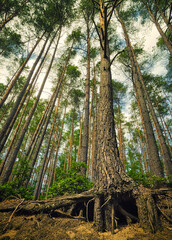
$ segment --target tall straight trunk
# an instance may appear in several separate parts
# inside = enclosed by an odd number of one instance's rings
[[[141,143],[141,147],[144,159],[144,163],[145,169],[148,174],[149,171],[147,161],[146,155],[143,142],[140,129],[138,128],[140,127],[137,127],[139,135],[140,143]]]
[[[93,125],[92,142],[92,147],[91,164],[91,179],[94,183],[95,180],[96,172],[97,159],[96,161],[97,157],[97,104],[98,106],[97,101],[97,92],[96,79],[95,62],[93,62],[94,68],[94,79],[93,83],[94,89],[94,108]]]
[[[52,102],[55,96],[56,91],[54,91],[44,112],[33,137],[33,138],[30,143],[25,155],[26,156],[26,160],[30,160],[30,167],[28,171],[28,176],[30,176],[26,179],[25,184],[26,188],[28,186],[31,176],[32,175],[39,151],[43,140],[43,138],[45,134],[45,126],[47,122],[47,118],[48,118]]]
[[[83,117],[80,116],[80,131],[79,140],[78,153],[77,158],[77,162],[80,162],[81,152],[81,147],[82,133],[82,127]]]
[[[143,166],[142,159],[140,155],[140,151],[138,151],[139,157],[138,156],[140,166],[141,174],[145,173],[143,171]],[[139,145],[138,136],[136,140],[137,140],[137,145],[139,148]]]
[[[39,136],[43,127],[45,123],[47,114],[48,114],[48,110],[50,106],[50,100],[47,105],[45,110],[44,111],[36,129],[32,138],[33,139],[31,139],[26,152],[25,155],[25,156],[28,160],[30,158],[32,154]]]
[[[142,82],[139,81],[142,79],[139,79],[140,77],[138,66],[130,40],[123,21],[120,17],[118,10],[116,10],[117,14],[123,30],[127,46],[129,51],[129,55],[132,66],[133,75],[134,81],[134,86],[139,107],[139,109],[146,138],[147,150],[149,158],[150,171],[152,175],[155,175],[160,177],[164,177],[163,169],[160,160],[157,146],[154,134],[153,129],[150,118],[145,99],[142,86]]]
[[[171,43],[166,36],[161,27],[159,23],[153,14],[150,8],[148,6],[147,9],[152,19],[155,24],[156,27],[162,38],[170,53],[172,56],[172,45]]]
[[[3,96],[0,101],[0,108],[1,108],[3,104],[9,95],[15,83],[16,83],[25,67],[29,60],[32,54],[39,43],[42,39],[45,34],[45,33],[39,38],[38,38],[37,42],[35,44],[32,49],[23,63],[20,67],[15,76],[11,82],[11,83],[8,88],[5,92]]]
[[[161,117],[160,118],[161,122],[164,133],[166,139],[169,149],[169,150],[172,156],[172,151],[170,143],[168,139],[168,137],[166,133],[165,127]],[[163,150],[162,151],[163,153]],[[168,174],[167,173],[167,175],[168,175]]]
[[[169,129],[167,125],[165,120],[160,113],[158,104],[159,103],[155,102],[158,114],[162,125],[162,126],[166,125],[165,126],[164,128],[163,126],[163,129],[165,129],[165,127],[166,127],[166,129],[170,138],[171,142],[172,141],[172,137]],[[168,137],[165,138],[168,139]],[[166,132],[165,130],[164,132]]]
[[[56,152],[54,162],[53,168],[52,181],[51,180],[50,183],[52,182],[53,185],[55,182],[56,171],[57,163],[58,153],[61,141],[62,134],[64,125],[64,122],[66,114],[66,107],[65,105],[65,109],[63,118],[60,132],[58,139],[56,150]]]
[[[91,135],[91,121],[92,117],[93,103],[93,86],[92,88],[91,102],[90,109],[89,119],[88,134],[88,141],[89,139],[88,146],[88,154],[87,169],[86,175],[88,178],[89,174],[90,167],[91,153],[91,143],[90,139]]]
[[[160,118],[162,123],[165,125],[167,131],[171,141],[172,143],[172,136],[168,126],[167,125],[167,124],[164,118],[163,117],[159,115]]]
[[[22,121],[27,108],[29,101],[34,89],[36,82],[35,80],[35,83],[32,89],[32,91],[31,91],[26,103],[21,116],[18,123],[14,133],[11,141],[5,156],[2,163],[1,162],[0,169],[0,176],[2,172],[5,165],[6,161],[8,158],[9,154],[12,149],[12,146],[16,137],[18,131],[21,125],[21,123]]]
[[[18,109],[26,90],[28,86],[35,69],[43,53],[48,40],[49,36],[48,36],[40,52],[40,53],[35,61],[29,74],[27,78],[27,80],[18,96],[16,102],[15,102],[13,107],[8,118],[7,119],[0,133],[0,151],[2,150],[4,143],[4,138],[7,139],[10,133],[10,131],[8,131],[10,125],[16,113],[17,109]],[[14,125],[14,120],[13,123]],[[7,133],[8,132],[8,135]]]
[[[172,165],[170,153],[168,147],[167,147],[165,139],[160,125],[154,109],[150,98],[145,85],[140,69],[139,65],[136,58],[133,48],[131,48],[135,64],[136,64],[137,70],[144,92],[152,118],[157,134],[162,151],[162,155],[164,160],[164,164],[167,176],[168,175],[172,175]]]
[[[123,147],[122,134],[121,119],[121,112],[119,102],[119,97],[117,101],[118,107],[118,118],[119,124],[118,122],[119,126],[119,152],[120,158],[125,168],[124,158],[123,153]]]
[[[30,112],[29,113],[28,117],[26,121],[25,125],[24,125],[17,142],[15,147],[8,160],[6,166],[5,171],[3,171],[1,176],[0,179],[0,183],[3,184],[8,181],[10,174],[11,174],[14,163],[23,140],[26,132],[27,130],[31,120],[33,116],[39,101],[41,95],[50,71],[55,57],[55,55],[60,37],[60,33],[59,36],[54,52],[46,74],[43,81],[36,99],[34,104]],[[51,41],[49,47],[49,49],[55,37],[55,34]]]
[[[81,162],[83,162],[87,165],[88,146],[89,136],[88,136],[89,134],[89,106],[90,88],[90,35],[89,22],[87,22],[87,71],[86,88],[85,104],[84,117],[84,123],[82,139],[81,154]],[[86,170],[84,167],[82,170],[82,174],[86,175]]]
[[[34,195],[34,199],[37,200],[39,198],[41,190],[43,180],[45,172],[46,172],[48,164],[50,159],[49,160],[48,155],[50,147],[51,141],[53,134],[54,129],[57,115],[60,101],[60,99],[59,97],[57,104],[54,117],[53,122],[51,126],[51,128],[48,139],[46,146],[46,151],[45,149],[44,157],[42,163],[41,169],[40,170],[39,175],[36,186]]]
[[[73,144],[73,140],[74,126],[74,119],[75,111],[73,111],[72,124],[71,129],[70,144],[69,148],[68,161],[68,171],[71,167],[72,161],[72,154]]]
[[[70,49],[67,57],[66,60],[64,67],[59,78],[59,80],[54,91],[54,94],[53,94],[50,108],[45,125],[41,135],[36,149],[32,160],[31,167],[33,167],[35,163],[40,149],[42,144],[45,133],[47,129],[48,124],[50,119],[51,114],[55,104],[55,102],[58,96],[58,94],[62,84],[66,70],[71,54],[71,53],[73,46],[73,42],[72,45]],[[41,190],[42,183],[42,179],[48,163],[47,164],[47,160],[45,163],[44,161],[43,172],[42,170],[39,176],[39,179],[38,179],[36,188],[34,194],[34,198],[37,199],[39,198]]]
[[[14,117],[12,119],[12,121],[11,121],[9,126],[2,140],[1,141],[0,145],[0,149],[3,148],[4,145],[12,129],[15,122],[22,107],[30,91],[35,80],[35,79],[39,77],[40,71],[41,66],[45,59],[43,58],[40,64],[40,65],[37,70],[33,77],[31,82],[27,88],[25,94],[22,99],[18,107],[16,112],[15,113]]]
[[[122,162],[120,161],[118,148],[117,143],[114,123],[113,102],[112,85],[112,81],[110,63],[110,58],[107,28],[107,9],[104,5],[104,1],[100,0],[99,2],[100,6],[100,11],[101,11],[100,15],[101,41],[101,55],[100,78],[100,94],[98,110],[97,136],[97,142],[98,140],[97,147],[98,147],[97,152],[97,169],[96,184],[100,191],[107,188],[107,192],[114,184],[114,180],[118,182],[119,173],[115,170],[118,169],[120,173],[125,175],[125,173]],[[118,174],[115,178],[114,174]]]

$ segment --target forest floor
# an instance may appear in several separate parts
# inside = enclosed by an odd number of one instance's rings
[[[138,223],[123,226],[119,226],[114,232],[114,235],[110,232],[106,232],[102,233],[98,232],[94,226],[93,222],[86,222],[84,218],[75,217],[73,218],[54,216],[44,213],[34,214],[30,215],[22,213],[19,214],[16,210],[15,214],[12,210],[4,211],[0,211],[0,240],[72,240],[70,239],[78,240],[82,239],[83,240],[133,240],[172,240],[172,224],[166,219],[165,215],[169,217],[166,218],[171,218],[172,214],[172,205],[171,196],[170,199],[166,195],[165,197],[161,196],[161,201],[158,202],[162,212],[166,215],[160,214],[161,222],[161,226],[158,231],[154,234],[145,231],[140,227]],[[18,204],[19,200],[7,200],[0,203],[1,206],[6,205],[10,203],[14,204],[14,203]]]

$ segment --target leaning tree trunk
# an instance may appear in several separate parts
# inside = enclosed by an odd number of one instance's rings
[[[159,11],[162,18],[166,24],[171,34],[172,34],[172,26],[169,20],[168,18],[167,20],[167,18],[161,9],[161,8],[157,2],[155,0],[155,4],[158,9],[158,11]]]
[[[149,163],[151,175],[155,175],[159,177],[164,177],[163,169],[161,164],[157,146],[152,126],[151,121],[147,107],[144,93],[145,93],[143,86],[143,83],[140,78],[141,75],[138,66],[132,46],[129,37],[124,23],[122,19],[119,14],[119,10],[116,10],[118,18],[121,24],[129,53],[130,60],[132,65],[133,77],[133,83],[136,94],[137,99],[140,113],[145,134],[146,139],[147,149],[149,159]],[[146,96],[148,99],[148,94]]]
[[[22,65],[20,67],[16,74],[12,80],[9,86],[6,90],[1,100],[0,101],[0,108],[1,108],[3,104],[9,95],[15,83],[16,83],[20,76],[22,72],[29,60],[32,54],[39,43],[42,39],[45,33],[37,40],[37,41],[30,52],[29,53]]]
[[[9,127],[10,126],[13,119],[16,114],[16,112],[21,102],[23,97],[25,94],[27,88],[30,82],[31,78],[38,63],[43,53],[46,46],[46,44],[49,38],[49,36],[48,36],[38,56],[35,61],[29,74],[27,78],[26,82],[23,87],[17,98],[16,102],[15,102],[13,107],[9,115],[9,116],[6,121],[0,133],[0,152],[3,149],[4,143],[8,137],[10,133],[10,131],[8,131]],[[14,122],[13,123],[14,125]],[[8,135],[7,133],[8,132]]]
[[[151,230],[155,230],[157,223],[156,219],[157,213],[154,207],[154,201],[150,193],[146,191],[146,195],[143,199],[143,191],[140,190],[134,182],[126,173],[123,165],[119,157],[114,122],[112,87],[110,56],[109,52],[107,26],[110,20],[106,17],[111,15],[107,13],[107,8],[103,1],[99,0],[100,20],[100,26],[101,32],[100,36],[101,44],[100,89],[100,93],[98,113],[97,136],[97,160],[95,190],[97,193],[94,202],[94,209],[95,217],[94,215],[95,222],[99,230],[107,229],[113,231],[115,217],[117,217],[119,212],[127,218],[128,217],[135,221],[137,220],[137,210],[138,212],[138,216],[142,225],[150,229],[150,222],[153,229]],[[142,207],[140,204],[142,198]]]
[[[171,43],[163,31],[158,21],[153,14],[150,8],[148,6],[147,9],[151,17],[153,22],[154,22],[156,27],[162,38],[170,53],[172,56],[172,45]]]

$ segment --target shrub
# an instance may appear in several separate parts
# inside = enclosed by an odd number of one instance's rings
[[[66,194],[67,193],[80,193],[89,189],[93,186],[93,185],[89,179],[83,175],[81,173],[81,169],[86,167],[87,166],[83,163],[74,163],[71,168],[67,173],[62,171],[61,172],[60,176],[58,176],[58,179],[52,187],[51,186],[48,193],[48,197],[52,197]]]

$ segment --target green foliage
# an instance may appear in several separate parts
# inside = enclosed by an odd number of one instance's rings
[[[8,58],[12,55],[10,54],[14,54],[18,55],[21,52],[23,44],[21,39],[21,35],[15,32],[15,31],[8,27],[9,28],[5,28],[2,32],[1,30],[0,39],[0,54],[5,57]]]
[[[137,183],[149,188],[158,188],[165,185],[169,185],[169,183],[167,183],[167,179],[166,178],[162,178],[154,175],[153,176],[149,173],[142,173],[140,168],[140,164],[139,161],[135,161],[132,165],[132,168],[127,162],[126,166],[128,175]]]
[[[73,163],[71,169],[67,172],[62,171],[59,167],[58,172],[58,179],[53,186],[49,189],[48,196],[48,197],[52,197],[66,194],[67,193],[80,193],[89,189],[92,187],[92,184],[88,178],[81,174],[81,170],[82,168],[86,168],[86,165],[83,163]]]
[[[11,198],[19,198],[32,199],[32,194],[28,189],[23,186],[17,187],[16,186],[15,182],[10,182],[5,184],[3,185],[4,186],[0,185],[0,201],[2,201],[8,198],[8,199]]]
[[[24,186],[25,180],[29,177],[28,172],[29,168],[30,170],[29,163],[29,162],[24,159],[26,158],[19,157],[19,158],[15,166],[14,167],[13,173],[13,177],[12,181],[7,183],[2,186],[0,186],[0,201],[2,201],[8,197],[9,198],[21,198],[32,199],[33,195],[33,194],[32,190],[27,188]]]

